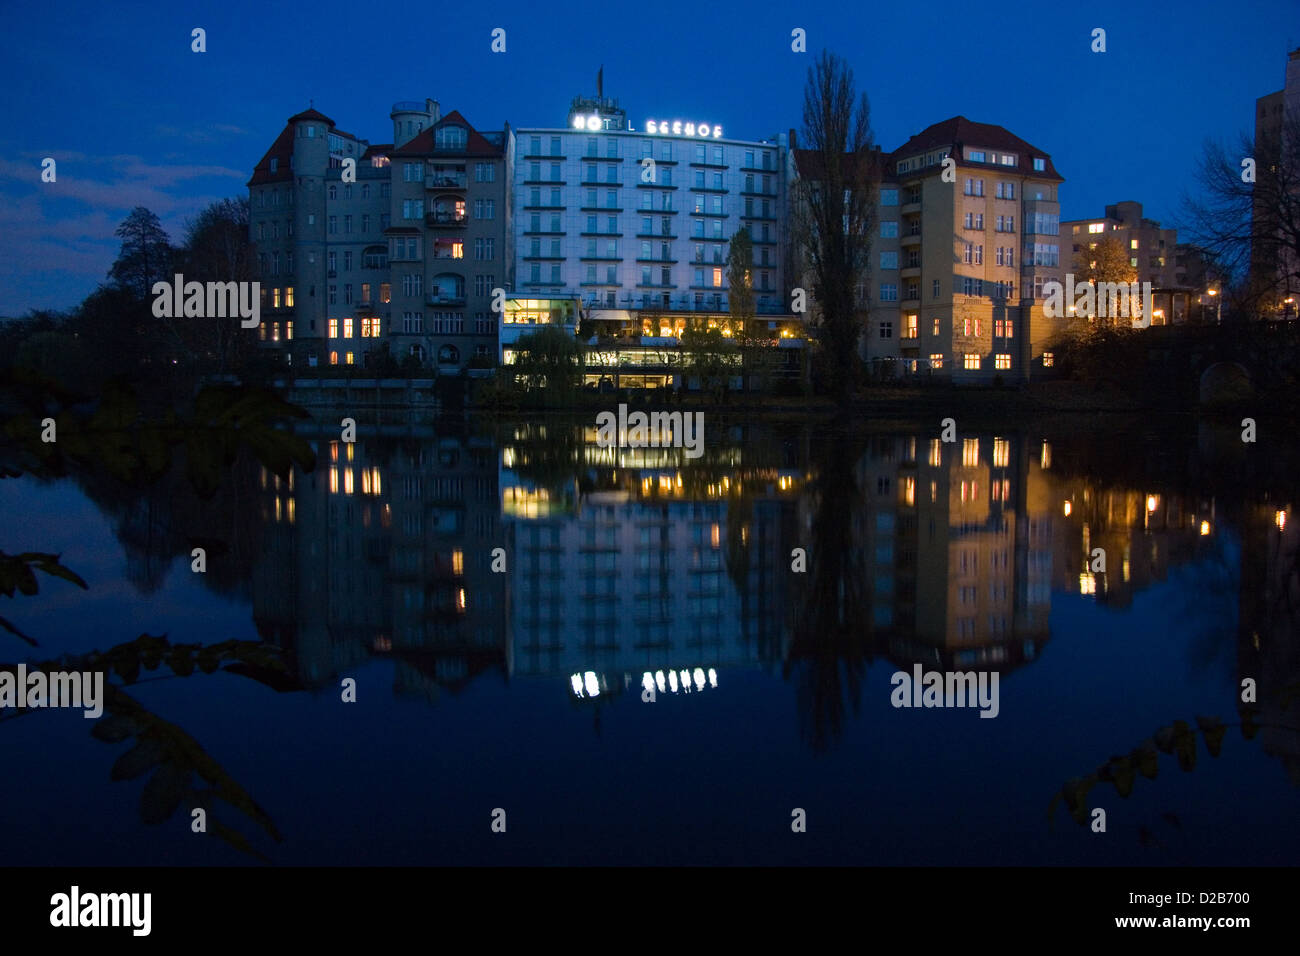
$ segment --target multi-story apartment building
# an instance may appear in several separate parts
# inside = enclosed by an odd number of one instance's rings
[[[1061,222],[1062,234],[1069,236],[1071,257],[1065,265],[1073,265],[1073,257],[1081,257],[1101,239],[1112,236],[1119,239],[1129,254],[1129,266],[1136,271],[1137,282],[1150,282],[1155,289],[1172,289],[1177,283],[1174,252],[1177,246],[1177,229],[1162,228],[1159,222],[1143,217],[1143,205],[1132,200],[1105,206],[1104,217]]]
[[[1151,283],[1154,298],[1152,324],[1159,325],[1184,321],[1187,315],[1190,288],[1181,284],[1187,277],[1187,252],[1184,248],[1181,270],[1176,229],[1163,228],[1159,222],[1144,217],[1142,204],[1133,200],[1105,206],[1103,218],[1062,221],[1061,230],[1069,243],[1063,266],[1066,272],[1075,271],[1078,281],[1083,281],[1083,270],[1089,266],[1088,254],[1103,239],[1111,237],[1119,241],[1128,254],[1128,262],[1136,277],[1135,281]]]
[[[792,164],[786,136],[752,142],[726,137],[718,124],[651,118],[637,130],[615,99],[576,97],[563,127],[519,129],[513,185],[515,207],[516,295],[539,300],[578,296],[593,323],[626,341],[648,337],[659,350],[693,326],[719,328],[727,335],[744,332],[778,340],[790,315],[785,308],[786,203]],[[738,329],[729,314],[727,262],[730,239],[744,227],[753,242],[752,284],[756,316],[749,329]],[[672,384],[671,368],[651,368],[637,360],[637,383],[650,387]]]
[[[907,373],[929,370],[959,383],[1026,380],[1033,369],[1054,364],[1050,345],[1064,328],[1064,320],[1046,318],[1042,311],[1043,284],[1061,278],[1058,189],[1063,180],[1053,166],[1050,155],[999,126],[974,122],[959,116],[928,127],[882,159],[871,260],[863,297],[868,304],[863,356],[876,366],[893,365]],[[799,153],[804,169],[816,160],[810,152]]]
[[[443,116],[435,100],[398,103],[391,110],[393,144],[375,145],[337,129],[332,119],[313,109],[295,115],[257,166],[250,181],[251,227],[263,289],[263,324],[258,335],[266,347],[279,350],[291,366],[367,365],[386,347],[394,358],[457,370],[478,356],[490,364],[496,349],[496,325],[491,308],[491,289],[508,284],[511,265],[508,174],[513,140],[509,129],[480,133],[455,112]]]
[[[394,106],[395,122],[414,122],[415,134],[406,140],[394,139],[392,184],[392,225],[388,233],[394,300],[391,339],[394,353],[434,363],[440,370],[457,369],[470,363],[494,365],[497,351],[497,317],[493,309],[494,290],[508,288],[512,282],[510,171],[513,162],[514,136],[508,124],[496,131],[478,131],[457,111],[440,117],[435,104],[421,113],[413,103]]]
[[[1297,313],[1296,299],[1300,297],[1297,276],[1300,266],[1293,253],[1273,242],[1260,242],[1258,237],[1269,231],[1279,211],[1267,207],[1268,198],[1281,192],[1280,185],[1287,184],[1293,188],[1300,179],[1300,169],[1282,167],[1284,163],[1294,167],[1300,147],[1287,139],[1300,133],[1300,47],[1289,53],[1283,89],[1257,99],[1255,113],[1256,202],[1253,211],[1256,238],[1251,251],[1251,271],[1253,283],[1262,296],[1266,313],[1276,312],[1293,318]]]
[[[290,365],[352,364],[365,354],[384,329],[382,309],[378,328],[369,317],[362,328],[359,310],[366,295],[368,307],[381,305],[387,264],[366,254],[371,243],[383,254],[388,202],[388,163],[384,147],[371,147],[366,141],[336,128],[332,119],[311,108],[293,116],[254,170],[250,183],[250,227],[262,289],[262,324],[257,334],[265,348],[279,350]],[[342,183],[345,159],[355,162],[356,182]]]

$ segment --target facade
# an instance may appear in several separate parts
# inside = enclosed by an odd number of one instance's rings
[[[1300,47],[1289,53],[1283,89],[1259,98],[1256,103],[1255,124],[1256,195],[1275,195],[1278,188],[1278,170],[1284,162],[1295,164],[1300,148],[1286,139],[1300,130]],[[1251,268],[1253,285],[1267,293],[1264,300],[1266,312],[1293,317],[1297,314],[1296,301],[1300,296],[1296,278],[1300,265],[1288,251],[1256,242],[1251,251]],[[1258,202],[1253,212],[1256,219],[1255,236],[1267,231],[1268,210]],[[1282,170],[1283,182],[1293,187],[1300,178],[1300,169]]]
[[[1195,288],[1185,284],[1190,278],[1204,278],[1204,264],[1186,247],[1180,247],[1177,241],[1177,230],[1162,228],[1159,222],[1144,217],[1142,204],[1132,200],[1105,206],[1104,217],[1062,222],[1061,229],[1070,244],[1066,265],[1078,272],[1077,264],[1085,264],[1087,251],[1104,237],[1115,236],[1129,252],[1129,267],[1135,270],[1137,282],[1151,282],[1153,296],[1152,325],[1180,323],[1187,319],[1190,309],[1198,310],[1196,302],[1205,296],[1205,287]]]
[[[386,348],[393,357],[458,371],[477,356],[490,365],[496,348],[496,325],[491,312],[491,289],[509,281],[510,197],[506,184],[512,146],[511,130],[478,133],[456,111],[442,117],[437,101],[396,103],[392,111],[393,144],[375,145],[337,129],[332,119],[313,109],[292,116],[250,178],[250,228],[263,291],[261,343],[294,367],[369,365]],[[343,181],[346,160],[355,161],[355,182]]]
[[[391,338],[393,353],[433,364],[441,371],[457,370],[472,362],[485,368],[495,363],[497,350],[497,317],[493,309],[494,290],[508,288],[511,282],[511,201],[509,178],[515,140],[508,124],[500,131],[478,132],[456,111],[440,117],[435,110],[416,119],[416,134],[394,148],[392,163],[392,226],[388,233],[394,300]]]
[[[681,335],[689,328],[719,328],[725,336],[745,334],[788,345],[803,338],[790,327],[803,325],[786,311],[787,190],[791,174],[791,156],[786,137],[747,142],[724,136],[720,125],[650,119],[638,130],[615,99],[574,98],[564,126],[520,129],[513,181],[514,204],[515,298],[527,300],[578,298],[598,337],[611,347],[594,359],[605,367],[589,371],[589,384],[607,378],[623,387],[663,387],[683,384],[679,369],[673,367]],[[732,319],[726,278],[729,241],[740,228],[748,229],[753,243],[755,319],[744,330]]]
[[[250,183],[250,228],[262,291],[262,324],[257,333],[263,347],[279,352],[293,367],[310,367],[331,362],[353,365],[370,346],[386,327],[381,309],[379,331],[368,321],[363,336],[358,311],[366,294],[369,306],[381,306],[387,263],[366,258],[367,244],[376,243],[382,251],[388,204],[388,172],[385,150],[336,128],[333,120],[313,108],[293,116],[254,170]],[[356,161],[356,183],[341,183],[342,168],[346,159]]]
[[[862,353],[870,365],[948,377],[957,384],[1027,380],[1034,370],[1053,365],[1052,344],[1065,322],[1043,316],[1043,283],[1062,279],[1058,189],[1063,180],[1053,166],[1050,155],[998,126],[974,122],[960,116],[930,126],[885,157],[879,188],[870,266],[864,297],[868,305]],[[944,160],[955,159],[956,182],[944,181]]]

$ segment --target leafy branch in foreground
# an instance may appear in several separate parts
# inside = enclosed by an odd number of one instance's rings
[[[283,839],[268,813],[185,730],[148,710],[118,685],[104,681],[104,715],[90,731],[95,738],[108,743],[135,742],[113,765],[110,776],[113,781],[136,779],[153,770],[141,793],[140,813],[143,823],[156,826],[171,818],[182,803],[209,811],[215,797],[247,816],[278,844]],[[172,644],[165,637],[143,634],[136,640],[99,652],[29,666],[29,670],[77,670],[114,673],[127,685],[136,682],[141,670],[152,671],[164,664],[178,677],[191,676],[196,668],[207,675],[226,665],[225,670],[281,688],[292,684],[277,649],[257,641],[228,641],[216,645]],[[207,813],[208,832],[236,849],[265,862],[270,862],[243,833]],[[0,670],[13,669],[15,665],[0,665]]]
[[[1160,753],[1176,755],[1180,769],[1187,773],[1194,769],[1197,757],[1197,738],[1199,732],[1211,757],[1218,758],[1227,729],[1231,726],[1240,726],[1243,739],[1253,739],[1260,728],[1268,725],[1257,722],[1254,711],[1245,711],[1239,724],[1228,724],[1215,717],[1195,717],[1197,728],[1192,728],[1186,721],[1178,720],[1158,730],[1149,738],[1126,755],[1115,755],[1087,776],[1068,780],[1052,798],[1048,810],[1049,822],[1053,819],[1057,806],[1063,802],[1071,817],[1080,825],[1086,824],[1089,817],[1088,794],[1097,784],[1112,783],[1121,798],[1128,798],[1139,774],[1148,779],[1155,779],[1158,774]],[[1297,693],[1298,685],[1287,689],[1288,699]]]
[[[28,596],[38,593],[39,583],[32,569],[37,569],[46,574],[70,581],[83,589],[88,589],[85,580],[60,563],[60,555],[35,552],[26,552],[15,555],[9,555],[0,550],[0,592],[11,599],[16,591]],[[38,642],[24,633],[4,617],[0,615],[0,627],[14,634],[32,646],[37,646]]]

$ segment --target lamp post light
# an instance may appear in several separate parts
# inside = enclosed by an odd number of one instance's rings
[[[1219,294],[1219,290],[1214,288],[1207,289],[1207,294],[1215,298],[1216,304],[1216,323],[1221,325],[1221,310],[1222,300],[1218,298]]]

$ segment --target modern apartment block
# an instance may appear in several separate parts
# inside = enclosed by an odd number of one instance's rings
[[[1126,201],[1106,206],[1102,218],[1061,222],[1062,232],[1070,238],[1070,251],[1072,256],[1083,256],[1086,250],[1105,237],[1116,236],[1129,252],[1129,266],[1135,270],[1138,282],[1151,282],[1153,287],[1159,289],[1174,288],[1177,282],[1174,252],[1177,245],[1177,230],[1162,228],[1159,222],[1142,217],[1143,204],[1133,201]],[[1067,265],[1073,265],[1073,259],[1067,261]]]
[[[1268,196],[1276,193],[1278,174],[1283,163],[1295,164],[1300,148],[1295,143],[1288,144],[1288,138],[1300,131],[1300,47],[1289,53],[1283,89],[1259,98],[1256,102],[1255,123],[1256,196]],[[1296,301],[1300,294],[1295,277],[1300,268],[1293,255],[1273,244],[1261,244],[1257,240],[1251,252],[1251,273],[1256,288],[1265,293],[1264,309],[1293,317],[1297,314]],[[1261,219],[1265,224],[1274,213],[1257,200],[1254,213],[1257,223],[1255,235],[1259,235]],[[1283,170],[1284,180],[1293,187],[1300,178],[1300,169]]]
[[[1176,229],[1163,228],[1159,222],[1144,217],[1142,204],[1132,200],[1105,206],[1104,217],[1061,222],[1062,234],[1070,238],[1064,269],[1077,272],[1090,262],[1086,254],[1106,237],[1117,238],[1128,254],[1128,261],[1139,283],[1151,282],[1154,301],[1152,325],[1170,324],[1183,321],[1187,315],[1190,288],[1183,285],[1189,274],[1187,268],[1187,250],[1183,249],[1181,269]]]
[[[974,122],[960,116],[932,125],[883,158],[866,297],[868,303],[863,354],[876,367],[892,365],[906,374],[929,371],[962,383],[1028,380],[1033,369],[1053,365],[1051,344],[1064,327],[1064,320],[1046,318],[1042,310],[1043,285],[1063,276],[1059,230],[1059,185],[1064,181],[1053,165],[1050,155],[999,126]]]
[[[279,350],[291,366],[368,365],[386,347],[395,359],[457,370],[478,356],[489,364],[496,350],[496,326],[491,310],[491,289],[509,282],[510,193],[506,185],[513,139],[508,128],[481,134],[455,112],[443,116],[436,101],[396,103],[392,110],[393,144],[375,145],[337,129],[332,119],[313,109],[294,115],[258,165],[250,182],[251,228],[263,291],[263,323],[258,335],[266,347]]]

